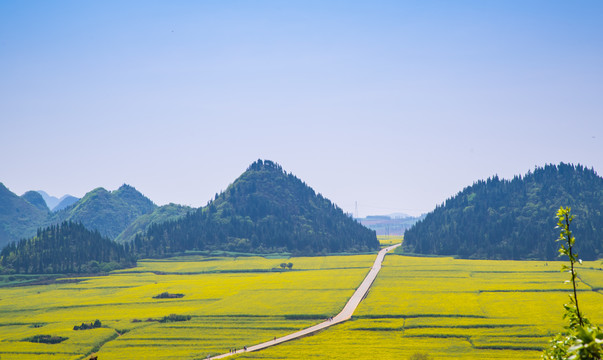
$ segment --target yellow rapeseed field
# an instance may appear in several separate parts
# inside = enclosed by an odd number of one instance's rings
[[[382,248],[400,243],[403,241],[403,236],[394,236],[382,235],[378,235],[377,237],[380,243]]]
[[[519,261],[490,261],[387,255],[384,266],[368,296],[360,305],[353,320],[312,336],[259,352],[242,355],[237,358],[278,359],[408,359],[413,353],[426,352],[434,359],[537,359],[553,334],[563,330],[563,304],[568,301],[569,285],[563,283],[569,275],[559,272],[561,262]],[[577,270],[584,281],[579,284],[581,307],[590,319],[596,323],[603,324],[603,270],[600,262],[586,262]]]
[[[317,323],[340,310],[371,267],[375,255],[267,259],[260,257],[241,257],[235,258],[192,256],[168,259],[139,261],[139,267],[114,272],[107,276],[67,279],[48,285],[0,288],[0,359],[84,359],[93,352],[97,352],[100,359],[196,359],[269,340]],[[365,300],[360,305],[352,321],[331,328],[320,333],[258,352],[240,355],[236,358],[289,359],[405,359],[417,352],[427,352],[435,359],[536,359],[552,334],[563,329],[562,306],[568,299],[569,286],[562,283],[568,276],[560,272],[560,262],[462,260],[449,258],[411,257],[391,254],[387,256],[382,270]],[[599,262],[588,262],[579,267],[581,307],[594,323],[603,323],[603,265]],[[38,344],[22,340],[37,335],[67,336],[67,341],[57,344]],[[75,331],[72,326],[101,319],[103,328]],[[162,323],[157,321],[171,314],[191,316],[188,321]],[[152,299],[162,292],[185,294],[181,299]],[[282,262],[294,264],[292,270],[281,270]]]
[[[106,276],[65,279],[49,285],[0,288],[0,359],[81,359],[100,348],[99,357],[103,359],[145,358],[150,359],[197,358],[228,351],[231,347],[249,345],[304,328],[339,311],[363,279],[374,260],[374,254],[356,256],[304,257],[285,259],[267,259],[259,257],[221,258],[190,257],[175,259],[141,261],[137,268],[119,271]],[[42,344],[22,341],[37,334],[69,337],[60,344]],[[191,315],[190,321],[161,323],[156,321],[171,314]],[[75,331],[73,327],[84,322],[89,323],[98,318],[103,324],[103,328]],[[181,299],[152,299],[163,292],[185,294]],[[283,262],[294,264],[292,270],[282,270],[279,265]]]

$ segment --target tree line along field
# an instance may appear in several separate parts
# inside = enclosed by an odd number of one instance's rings
[[[64,279],[54,284],[0,288],[0,355],[2,359],[82,359],[97,351],[100,359],[144,358],[149,359],[197,359],[269,340],[317,323],[339,311],[369,270],[375,255],[355,255],[280,259],[253,257],[234,258],[191,256],[159,260],[140,261],[136,268],[116,271],[107,276]],[[310,336],[258,352],[239,355],[238,358],[294,359],[322,358],[345,359],[404,359],[416,352],[427,352],[435,359],[470,359],[493,358],[536,359],[551,336],[563,328],[562,306],[568,299],[567,274],[559,272],[561,262],[460,260],[451,258],[412,257],[390,254],[367,297],[360,305],[351,321]],[[585,262],[578,270],[581,308],[594,323],[603,323],[603,265],[599,262]],[[41,344],[21,341],[37,334],[69,337],[59,344]],[[104,327],[74,332],[73,326],[99,319]],[[157,321],[171,314],[191,316],[189,321],[161,322]],[[158,299],[152,298],[164,292],[185,294],[182,298]],[[292,270],[280,270],[282,261],[294,263]]]

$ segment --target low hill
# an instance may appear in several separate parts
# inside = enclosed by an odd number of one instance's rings
[[[48,215],[48,209],[44,209],[29,202],[28,197],[36,204],[36,199],[27,192],[22,198],[12,192],[0,182],[0,248],[12,241],[34,236],[37,228],[43,225]]]
[[[97,230],[104,236],[114,239],[140,216],[152,213],[157,207],[154,203],[139,192],[134,187],[127,185],[123,185],[117,190],[110,192],[102,188],[95,189],[88,193],[81,199],[72,205],[64,209],[53,214],[48,221],[49,224],[57,224],[65,221],[80,222],[89,229],[93,230]]]
[[[477,182],[463,190],[430,213],[406,232],[403,247],[405,252],[424,254],[453,255],[469,258],[498,259],[529,259],[556,260],[558,246],[555,214],[560,206],[570,206],[574,215],[573,234],[577,238],[576,247],[581,259],[591,260],[603,257],[603,179],[592,169],[562,163],[538,168],[522,177],[518,175],[511,180],[501,180],[497,176]]]
[[[345,214],[342,210],[294,176],[283,171],[281,167],[273,162],[259,160],[254,163],[222,193],[205,207],[197,210],[178,220],[160,224],[151,225],[146,234],[137,236],[133,244],[135,251],[143,256],[162,256],[167,254],[189,250],[225,250],[260,253],[273,252],[291,252],[301,254],[312,254],[342,252],[359,252],[379,249],[379,244],[376,238],[375,232],[366,228]]]
[[[35,237],[14,242],[5,247],[0,253],[0,271],[7,273],[94,273],[110,271],[116,269],[135,265],[135,259],[127,252],[125,247],[101,236],[98,231],[90,231],[81,224],[69,222],[56,226],[51,226],[43,230],[39,230]]]

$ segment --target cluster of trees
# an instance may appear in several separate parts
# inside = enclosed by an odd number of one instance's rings
[[[191,317],[190,315],[185,315],[171,314],[168,316],[164,316],[162,319],[158,320],[158,322],[162,323],[171,322],[175,322],[188,321],[192,318]]]
[[[102,325],[101,321],[97,319],[96,318],[95,322],[87,324],[88,323],[83,323],[80,325],[79,326],[77,325],[74,326],[73,330],[87,330],[96,328],[100,328]]]
[[[178,293],[174,293],[164,292],[160,294],[152,297],[155,299],[165,299],[180,298],[184,297],[184,294]]]
[[[403,245],[406,252],[426,254],[453,255],[470,258],[503,259],[532,259],[551,260],[556,259],[558,254],[555,242],[555,220],[549,215],[562,205],[569,204],[579,221],[574,231],[581,241],[577,249],[585,260],[597,259],[603,255],[603,179],[592,169],[562,163],[538,168],[523,177],[517,176],[511,180],[501,180],[496,176],[485,181],[479,181],[449,199],[406,232]]]
[[[121,245],[101,236],[98,231],[90,231],[80,223],[64,222],[59,225],[54,225],[44,229],[40,229],[35,237],[28,239],[24,239],[6,246],[0,253],[0,271],[7,273],[95,273],[113,270],[119,268],[135,266],[136,262],[135,257],[131,253],[128,245]]]
[[[67,337],[56,336],[52,335],[34,335],[36,336],[28,337],[22,341],[26,341],[35,343],[56,344],[60,343],[68,339]]]
[[[321,254],[337,252],[357,252],[375,250],[379,248],[375,232],[366,228],[344,213],[341,209],[309,187],[295,176],[284,172],[280,166],[270,161],[257,160],[238,179],[206,206],[177,220],[164,223],[151,225],[145,234],[139,234],[132,243],[132,251],[144,257],[156,257],[191,250],[219,250],[262,253],[273,252],[289,252],[297,254]]]

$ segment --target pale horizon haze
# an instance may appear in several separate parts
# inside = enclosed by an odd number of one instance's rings
[[[398,213],[424,214],[475,181],[496,175],[508,179],[550,163],[579,163],[602,174],[603,170],[603,1],[168,1],[1,1],[0,8],[0,182],[19,195],[29,190],[43,190],[57,198],[67,193],[79,197],[99,186],[112,191],[127,182],[160,206],[169,202],[200,207],[229,185],[257,159],[273,160],[351,214],[358,203],[358,216]]]

